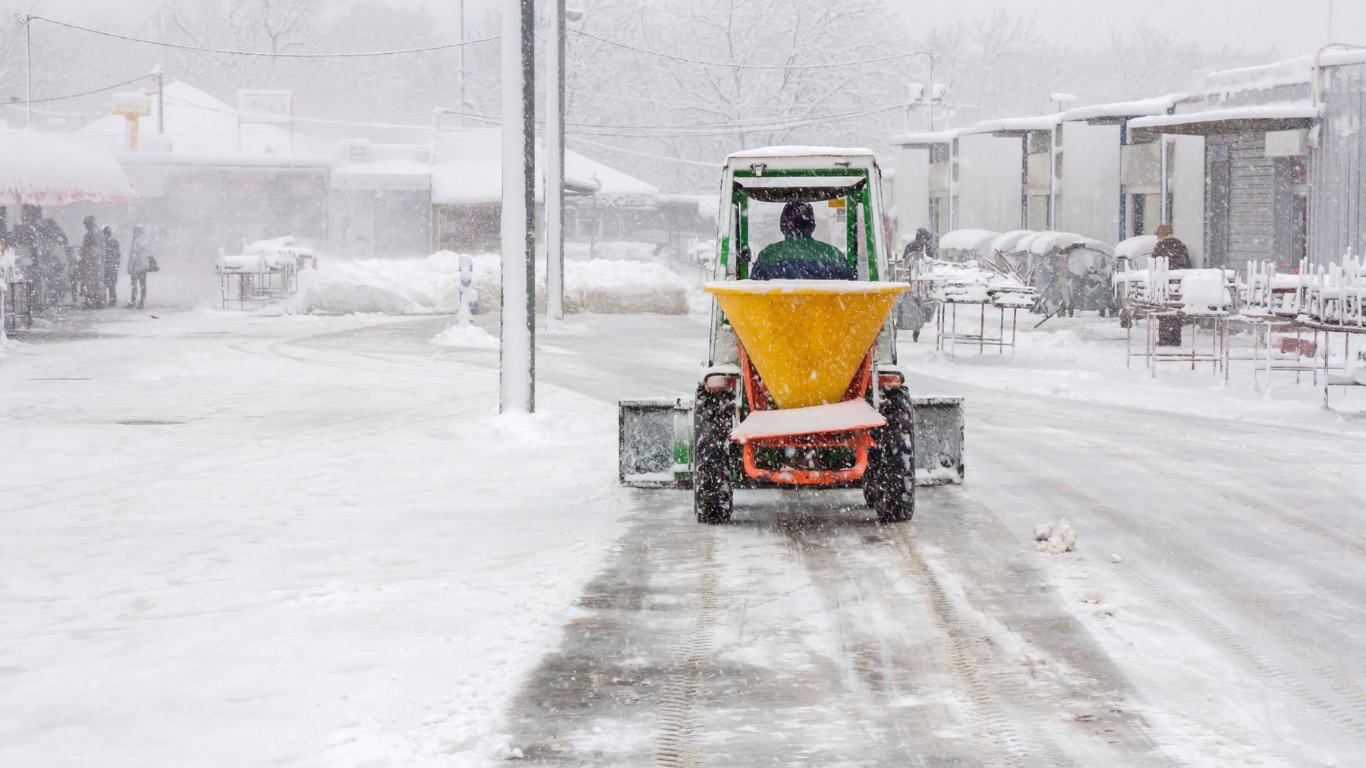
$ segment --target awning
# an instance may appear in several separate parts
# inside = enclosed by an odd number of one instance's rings
[[[1136,119],[1129,123],[1130,140],[1135,143],[1153,142],[1162,134],[1202,135],[1226,133],[1283,131],[1310,127],[1319,118],[1319,108],[1309,105],[1287,105],[1281,104],[1222,109],[1182,114],[1153,116]]]
[[[0,130],[0,205],[58,205],[81,201],[117,201],[133,197],[134,193],[124,172],[111,155],[65,136],[18,130]]]

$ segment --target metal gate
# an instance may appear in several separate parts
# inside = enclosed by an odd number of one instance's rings
[[[1271,260],[1275,258],[1274,206],[1276,173],[1274,160],[1266,157],[1265,136],[1261,133],[1244,133],[1229,137],[1230,180],[1229,191],[1229,240],[1228,255],[1230,264],[1239,265],[1249,260]]]

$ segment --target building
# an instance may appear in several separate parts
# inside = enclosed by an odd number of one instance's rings
[[[288,125],[244,123],[235,108],[184,82],[166,83],[163,95],[164,119],[159,115],[155,93],[148,95],[151,113],[139,117],[107,116],[78,129],[74,135],[113,153],[129,177],[138,199],[121,210],[104,212],[110,218],[151,225],[162,250],[211,263],[219,248],[236,253],[244,242],[286,234],[319,241],[326,235],[329,180],[333,162],[325,146],[293,131]],[[129,145],[131,122],[136,121],[140,139],[135,150]]]
[[[1172,114],[1191,101],[1183,94],[1149,100],[1084,107],[1048,115],[987,121],[962,129],[894,136],[898,243],[908,242],[921,226],[937,236],[955,229],[977,229],[1003,232],[1017,229],[1069,231],[1113,245],[1128,237],[1152,233],[1160,222],[1170,223],[1191,247],[1193,258],[1200,259],[1203,171],[1199,162],[1200,144],[1179,149],[1171,143],[1164,161],[1153,146],[1136,146],[1128,140],[1129,122],[1147,116]]]

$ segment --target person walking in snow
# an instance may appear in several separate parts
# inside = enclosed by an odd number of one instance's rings
[[[103,230],[106,245],[104,259],[104,286],[107,292],[107,302],[109,307],[117,307],[117,301],[116,290],[121,259],[120,243],[112,237],[112,229],[106,225]]]
[[[147,287],[146,279],[147,273],[151,270],[152,258],[149,238],[144,227],[140,225],[134,225],[132,239],[128,253],[127,270],[130,277],[131,289],[131,294],[128,308],[143,308],[145,302]]]
[[[105,248],[104,235],[99,229],[94,216],[86,216],[83,221],[86,231],[80,251],[81,292],[87,308],[103,308],[105,304],[106,292],[104,280],[104,269],[103,265]]]
[[[1155,234],[1159,238],[1152,252],[1152,258],[1166,258],[1169,270],[1190,269],[1192,266],[1187,246],[1173,235],[1173,230],[1169,225],[1163,224],[1157,227]],[[1158,346],[1178,346],[1182,345],[1182,319],[1175,315],[1159,316]]]

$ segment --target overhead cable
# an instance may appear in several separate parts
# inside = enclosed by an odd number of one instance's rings
[[[299,53],[252,51],[242,51],[210,48],[145,39],[81,26],[39,16],[22,16],[18,17],[30,21],[41,21],[76,30],[122,40],[174,49],[217,54],[277,58],[314,59],[327,58],[362,58],[392,56],[438,51],[501,39],[499,35],[453,43],[417,48],[386,51],[331,53]]]
[[[80,93],[54,97],[50,97],[39,99],[33,99],[27,102],[17,97],[11,96],[10,103],[44,103],[72,99],[100,93],[147,79],[154,77],[154,75],[148,74],[131,80]]]

